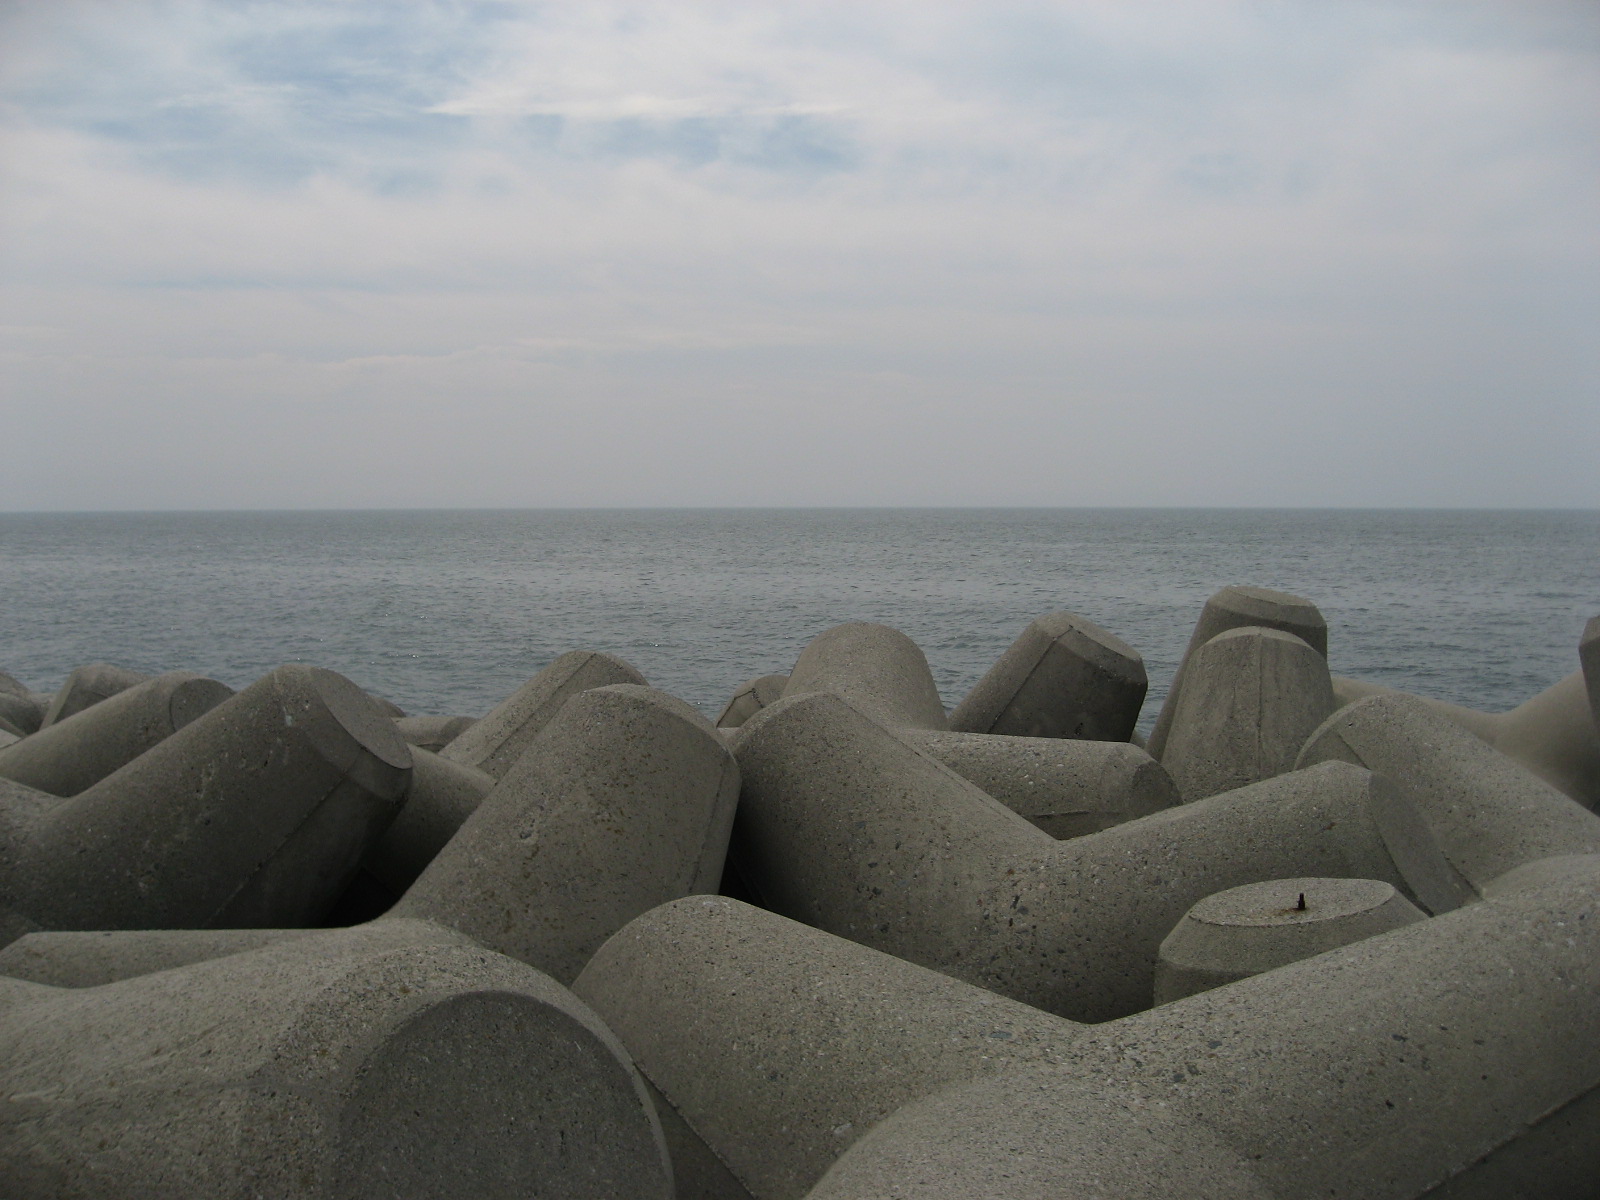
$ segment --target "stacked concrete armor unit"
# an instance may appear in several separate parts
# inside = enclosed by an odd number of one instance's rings
[[[897,629],[858,621],[819,633],[785,672],[751,677],[713,723],[606,653],[563,654],[486,715],[406,715],[330,671],[284,666],[240,691],[186,672],[148,675],[95,663],[47,694],[0,674],[0,1189],[8,1197],[519,1196],[857,1200],[1057,1197],[1593,1198],[1600,1159],[1600,659],[1600,617],[1581,632],[1575,672],[1506,715],[1480,713],[1330,675],[1328,625],[1309,599],[1263,588],[1229,587],[1204,607],[1147,743],[1134,732],[1147,683],[1142,658],[1106,628],[1070,611],[1038,617],[948,714],[923,650]]]

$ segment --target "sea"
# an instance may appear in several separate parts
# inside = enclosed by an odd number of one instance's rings
[[[308,662],[337,671],[415,714],[482,714],[557,656],[572,649],[606,650],[631,662],[652,683],[714,716],[747,678],[787,671],[810,638],[843,621],[874,621],[897,627],[923,647],[946,705],[953,707],[1034,617],[1066,609],[1110,629],[1142,654],[1151,681],[1141,726],[1148,731],[1206,597],[1230,583],[1271,587],[1311,598],[1326,616],[1334,672],[1489,711],[1509,709],[1575,670],[1584,622],[1600,613],[1600,511],[1145,509],[738,509],[327,511],[0,514],[0,668],[38,691],[53,692],[74,666],[103,661],[144,672],[194,670],[240,688],[281,662]]]

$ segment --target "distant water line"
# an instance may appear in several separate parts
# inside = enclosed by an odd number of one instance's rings
[[[1275,587],[1312,598],[1328,618],[1334,671],[1488,710],[1508,709],[1577,668],[1576,644],[1585,621],[1600,611],[1600,511],[984,509],[722,509],[0,514],[0,602],[6,615],[0,669],[50,692],[73,665],[104,660],[147,672],[189,668],[240,687],[285,660],[329,666],[415,713],[481,713],[562,651],[603,649],[631,661],[656,685],[714,715],[743,679],[788,668],[809,638],[843,620],[874,620],[898,627],[923,646],[946,704],[954,705],[1033,616],[1067,608],[1109,628],[1144,654],[1152,685],[1143,723],[1148,728],[1205,597],[1230,582]]]

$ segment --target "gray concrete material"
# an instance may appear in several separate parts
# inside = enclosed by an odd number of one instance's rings
[[[1402,1200],[1502,1161],[1504,1191],[1461,1195],[1539,1195],[1542,1183],[1577,1178],[1571,1164],[1592,1160],[1600,1112],[1584,1103],[1600,1079],[1600,861],[1589,858],[1534,886],[1101,1026],[1064,1023],[904,962],[720,897],[666,905],[624,928],[598,952],[575,986],[614,1030],[658,1089],[761,1200],[878,1198],[1037,1200],[1047,1196],[1243,1196],[1298,1200],[1330,1195]],[[1538,1140],[1554,1121],[1575,1133],[1513,1163],[1517,1141]]]
[[[1034,620],[949,715],[950,729],[960,732],[1127,742],[1133,733],[1148,688],[1143,659],[1130,646],[1104,628],[1071,612],[1056,612]]]
[[[1125,741],[1101,741],[963,733],[936,733],[902,730],[907,740],[1058,841],[1082,836],[1177,805],[1181,797],[1166,770],[1146,753]]]
[[[821,693],[785,699],[748,722],[734,746],[744,782],[732,851],[740,872],[775,911],[1072,1019],[1098,1022],[1149,1006],[1158,945],[1190,905],[1214,892],[1263,879],[1315,875],[1385,879],[1436,912],[1460,901],[1455,880],[1416,809],[1368,772],[1346,768],[1296,773],[1132,821],[1071,841],[1055,841],[895,733],[837,697]]]
[[[369,843],[391,820],[409,782],[411,755],[388,718],[351,682],[331,672],[298,664],[277,668],[76,797],[18,812],[9,794],[5,801],[16,832],[0,882],[0,905],[10,937],[35,929],[81,929],[292,926],[306,924],[344,887]]]
[[[483,770],[497,780],[505,776],[536,737],[572,697],[590,689],[617,684],[646,685],[643,675],[619,658],[598,652],[574,651],[560,656],[440,751],[444,758]]]
[[[93,987],[261,948],[286,939],[323,935],[322,929],[181,930],[52,931],[31,933],[0,949],[0,975],[61,988]],[[471,944],[463,936],[459,944]]]
[[[436,754],[462,733],[475,724],[477,719],[464,716],[409,716],[395,719],[396,728],[409,745],[430,751]]]
[[[847,1145],[909,1100],[1016,1062],[1055,1061],[1077,1027],[1021,1004],[725,897],[690,897],[649,911],[602,945],[573,986],[627,1046],[637,1065],[680,1116],[755,1197],[800,1197]]]
[[[1397,693],[1371,696],[1336,711],[1308,741],[1297,762],[1302,767],[1331,760],[1354,763],[1384,775],[1417,804],[1426,817],[1442,850],[1458,872],[1479,891],[1499,876],[1525,863],[1558,855],[1600,853],[1600,819],[1421,700]]]
[[[645,686],[614,685],[584,691],[570,699],[391,912],[395,916],[424,917],[460,930],[492,948],[535,965],[565,983],[575,977],[598,945],[629,920],[658,903],[718,887],[739,788],[739,772],[730,752],[709,722],[686,703]]]
[[[1425,915],[1385,881],[1315,877],[1272,880],[1231,889],[1201,900],[1188,911],[1161,944],[1155,976],[1154,1003],[1162,1004],[1301,960],[1350,943],[1427,919]]]
[[[139,683],[71,716],[51,723],[13,748],[0,751],[0,776],[61,797],[75,797],[235,694],[227,685],[191,672],[172,672]]]
[[[753,678],[741,686],[727,703],[715,722],[719,729],[731,729],[739,727],[752,715],[781,698],[789,677],[782,674],[770,674]]]
[[[13,731],[18,737],[28,735],[38,730],[43,720],[44,710],[35,702],[31,696],[0,692],[0,722]]]
[[[1580,640],[1579,653],[1582,673],[1592,720],[1598,733],[1600,730],[1600,616],[1595,616],[1587,622]]]
[[[370,691],[366,693],[382,711],[393,720],[404,719],[407,715],[401,706],[382,696]]]
[[[1327,653],[1327,624],[1315,604],[1301,596],[1265,588],[1231,586],[1216,592],[1204,606],[1147,743],[1148,751],[1159,760],[1163,758],[1170,727],[1180,698],[1188,660],[1196,650],[1219,634],[1233,628],[1256,626],[1280,630],[1300,638],[1325,657]]]
[[[1489,713],[1423,697],[1415,698],[1488,743],[1591,811],[1600,805],[1600,737],[1591,714],[1584,673],[1580,671],[1568,676],[1507,713]],[[1336,702],[1341,707],[1372,695],[1408,695],[1379,685],[1338,676],[1333,678]]]
[[[585,1005],[538,971],[481,949],[439,942],[436,932],[389,923],[323,934],[97,988],[31,993],[6,1011],[3,1086],[12,1100],[0,1118],[0,1171],[14,1200],[70,1195],[108,1198],[293,1196],[341,1198],[441,1195],[671,1198],[670,1168],[649,1098],[615,1038]]]
[[[6,694],[24,698],[30,697],[32,693],[28,687],[4,671],[0,671],[0,694]]]
[[[0,721],[0,751],[10,746],[16,744],[21,740],[21,736],[13,730],[7,727],[3,721]]]
[[[1251,784],[1291,770],[1303,745],[1335,708],[1326,658],[1297,636],[1273,629],[1245,626],[1225,631],[1193,651],[1186,660],[1183,693],[1173,712],[1161,761],[1187,802]]]
[[[948,720],[924,654],[909,637],[886,625],[857,622],[836,626],[813,639],[801,653],[784,688],[785,698],[816,692],[838,695],[886,725],[947,732]]]
[[[41,727],[45,727],[64,719],[123,690],[145,681],[151,676],[104,663],[93,663],[74,669],[54,695],[42,718]]]
[[[415,745],[411,747],[413,768],[411,780],[398,815],[366,853],[361,868],[396,893],[404,893],[457,832],[496,784],[494,780],[483,771],[448,760]]]

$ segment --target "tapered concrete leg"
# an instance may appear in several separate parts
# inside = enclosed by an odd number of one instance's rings
[[[493,788],[496,782],[482,771],[446,759],[412,745],[413,770],[411,782],[397,816],[367,852],[362,861],[362,869],[397,894],[405,892],[449,842]]]
[[[401,921],[332,932],[107,986],[71,991],[12,984],[0,1081],[12,1101],[0,1117],[0,1171],[14,1200],[54,1197],[329,1197],[458,1196],[671,1197],[670,1169],[649,1099],[619,1044],[585,1005],[536,970],[496,955],[411,934]]]
[[[1591,811],[1600,805],[1600,733],[1596,732],[1583,672],[1576,672],[1508,712],[1493,714],[1422,697],[1414,698],[1469,731]],[[1373,695],[1405,695],[1382,686],[1342,677],[1334,677],[1335,702],[1339,707]]]
[[[1058,612],[1034,620],[950,715],[950,729],[961,732],[1125,742],[1132,736],[1147,689],[1147,678],[1142,659],[1130,646],[1103,628],[1070,612]]]
[[[42,719],[41,727],[49,726],[152,677],[104,663],[94,663],[74,669],[52,699]]]
[[[666,900],[717,888],[739,791],[738,770],[722,739],[701,714],[667,694],[631,684],[587,690],[572,698],[391,911],[396,916],[427,918],[464,932],[484,944],[539,967],[564,982],[574,978],[597,946],[629,919]]]
[[[1234,628],[1254,626],[1280,630],[1300,638],[1325,657],[1327,653],[1327,632],[1324,617],[1311,601],[1288,593],[1263,588],[1230,586],[1219,591],[1208,600],[1197,623],[1147,744],[1148,751],[1159,760],[1163,758],[1170,729],[1182,691],[1188,660],[1198,649],[1219,634]]]
[[[1480,891],[1503,873],[1528,862],[1559,855],[1600,852],[1600,819],[1420,700],[1397,693],[1369,697],[1336,711],[1308,741],[1297,762],[1301,767],[1332,760],[1354,763],[1384,775],[1417,804],[1426,817],[1445,855],[1464,878]]]
[[[44,715],[43,710],[26,694],[21,695],[0,691],[0,723],[18,737],[23,737],[33,733],[39,729]]]
[[[575,651],[562,655],[478,721],[457,736],[440,751],[442,757],[483,771],[498,780],[505,776],[535,738],[573,696],[590,689],[616,684],[646,684],[644,677],[625,661],[607,654],[584,651]]]
[[[719,728],[738,728],[751,716],[781,697],[789,676],[780,674],[770,674],[751,679],[739,688],[722,711],[715,724]]]
[[[1190,909],[1161,944],[1155,979],[1154,1001],[1159,1005],[1248,977],[1427,918],[1386,882],[1343,878],[1275,879],[1236,888],[1205,898]]]
[[[902,730],[907,740],[1057,840],[1079,837],[1179,804],[1181,798],[1167,771],[1140,748],[1123,742],[961,733],[932,733]]]
[[[983,990],[723,897],[691,897],[651,910],[604,944],[573,985],[577,994],[594,1008],[628,1048],[640,1070],[753,1195],[764,1198],[802,1196],[836,1157],[873,1125],[912,1099],[999,1069],[1009,1062],[1051,1059],[1068,1043],[1077,1026]]]
[[[91,929],[278,926],[306,925],[347,883],[367,845],[391,821],[409,780],[411,755],[390,722],[354,684],[331,672],[304,666],[284,666],[205,714],[76,797],[47,805],[1,796],[14,832],[0,877],[0,936],[6,941],[34,929]]]
[[[136,684],[69,717],[55,721],[15,747],[0,752],[0,776],[58,796],[76,796],[233,695],[233,690],[222,683],[188,672],[173,672]]]
[[[61,988],[94,987],[256,949],[292,938],[324,935],[325,929],[181,929],[175,930],[50,931],[27,934],[0,950],[0,975]],[[460,944],[470,944],[469,939],[460,938]]]
[[[1172,717],[1162,761],[1186,801],[1250,785],[1290,770],[1306,740],[1335,708],[1326,658],[1295,635],[1258,627],[1242,627],[1225,631],[1195,650],[1187,659],[1183,694]]]
[[[1437,912],[1459,902],[1458,884],[1415,808],[1365,771],[1345,769],[1298,772],[1064,842],[1056,842],[888,729],[833,695],[789,697],[749,721],[734,744],[744,781],[734,846],[739,869],[775,911],[1078,1021],[1105,1020],[1149,1006],[1158,945],[1187,909],[1208,894],[1263,879],[1316,875],[1383,879]]]
[[[785,687],[784,696],[791,697],[818,691],[842,697],[887,725],[946,732],[950,726],[924,654],[907,636],[888,626],[868,623],[850,623],[833,628],[814,638],[800,655]]]

